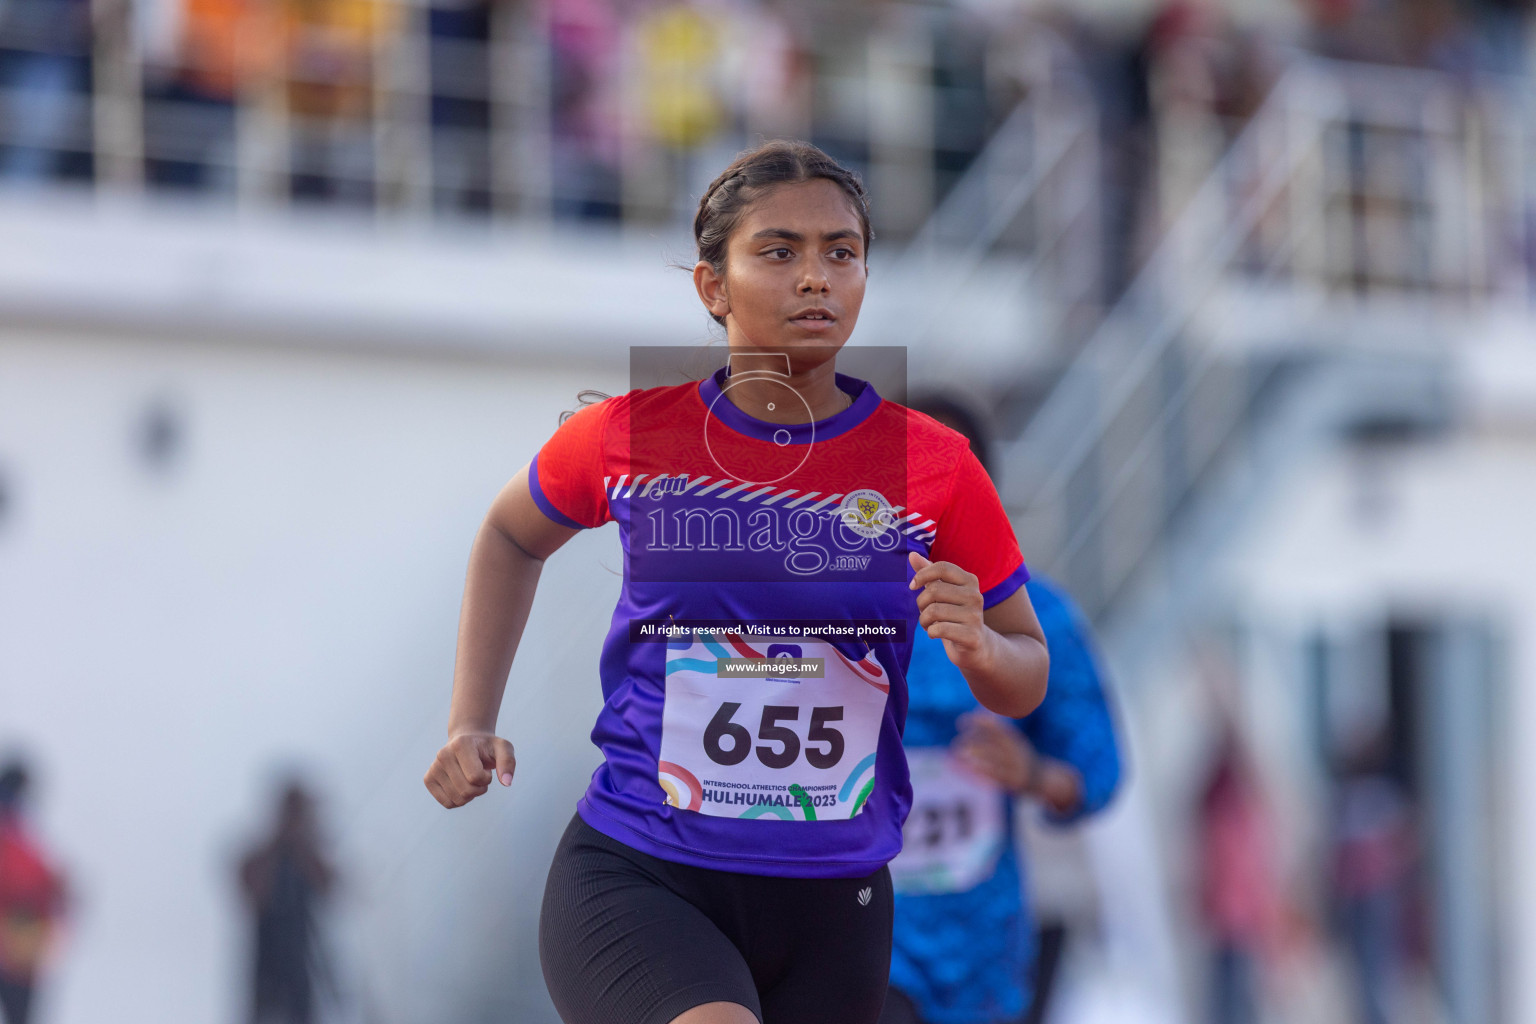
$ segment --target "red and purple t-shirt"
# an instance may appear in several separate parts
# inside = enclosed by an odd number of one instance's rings
[[[838,373],[836,383],[853,401],[845,411],[814,423],[777,424],[749,416],[722,393],[743,379],[721,370],[703,382],[631,391],[578,411],[542,446],[529,471],[537,506],[554,521],[578,529],[618,522],[625,556],[624,583],[599,663],[605,703],[591,737],[605,756],[578,808],[587,824],[626,845],[663,859],[721,870],[788,877],[850,877],[871,873],[897,854],[911,794],[901,740],[906,711],[905,675],[918,618],[907,552],[957,564],[978,577],[987,608],[1009,597],[1029,576],[995,488],[959,433],[878,395],[869,383]]]

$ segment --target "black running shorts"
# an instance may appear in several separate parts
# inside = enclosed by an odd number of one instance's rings
[[[826,879],[779,878],[712,870],[661,860],[630,848],[594,830],[576,816],[563,835],[549,874],[540,919],[540,958],[548,989],[564,1024],[666,1024],[692,1007],[721,1000],[747,1006],[763,1024],[877,1024],[887,989],[892,936],[892,887],[886,867],[864,878]]]

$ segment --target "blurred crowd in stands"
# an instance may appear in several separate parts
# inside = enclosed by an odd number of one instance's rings
[[[1117,220],[1144,218],[1149,187],[1163,209],[1178,205],[1179,162],[1207,167],[1224,134],[1254,111],[1291,51],[1435,68],[1463,76],[1519,76],[1526,70],[1530,0],[1279,0],[1250,25],[1213,0],[1165,0],[1139,14],[1089,16],[1065,4],[775,0],[62,0],[0,0],[0,177],[9,181],[98,180],[224,195],[655,223],[682,215],[710,169],[754,137],[802,136],[862,169],[890,159],[912,163],[929,206],[967,165],[1021,97],[1048,84],[1029,69],[1044,40],[1063,51],[1098,103]],[[908,211],[888,217],[887,237],[916,226]],[[1158,162],[1161,181],[1141,181]]]

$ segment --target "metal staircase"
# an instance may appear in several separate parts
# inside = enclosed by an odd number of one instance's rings
[[[1063,339],[1080,340],[1103,313],[1100,207],[1095,187],[1100,177],[1099,122],[1090,82],[1068,44],[1043,30],[1033,37],[1023,96],[894,261],[882,264],[878,249],[872,269],[871,289],[882,289],[880,300],[867,303],[860,336],[907,347],[916,377],[932,385],[975,388],[978,380],[1007,381],[1030,373],[1030,364]],[[996,317],[1014,317],[1012,329],[996,330]]]
[[[1066,584],[1093,618],[1116,614],[1149,568],[1182,566],[1186,580],[1220,523],[1230,521],[1277,467],[1255,474],[1256,459],[1301,451],[1261,436],[1275,430],[1298,440],[1320,421],[1334,429],[1374,419],[1439,421],[1445,417],[1443,368],[1464,333],[1497,308],[1530,310],[1532,291],[1533,124],[1506,93],[1471,89],[1433,73],[1307,60],[1292,65],[1177,219],[1130,287],[1081,345],[1020,438],[1003,452],[1001,486],[1031,560]],[[1236,472],[1247,488],[1222,487]],[[1156,591],[1165,608],[1174,585]]]

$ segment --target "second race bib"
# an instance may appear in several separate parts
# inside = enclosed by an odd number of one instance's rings
[[[859,813],[874,787],[876,753],[890,679],[870,651],[856,661],[828,642],[787,637],[753,637],[750,643],[733,634],[699,632],[668,645],[663,727],[658,774],[668,805],[712,816],[807,821],[848,819]],[[770,659],[822,659],[821,678],[798,678],[769,671]]]
[[[946,747],[912,748],[906,751],[913,790],[913,806],[904,826],[902,852],[889,865],[897,892],[916,894],[966,892],[990,876],[1006,843],[1006,796],[997,784],[966,769]]]

